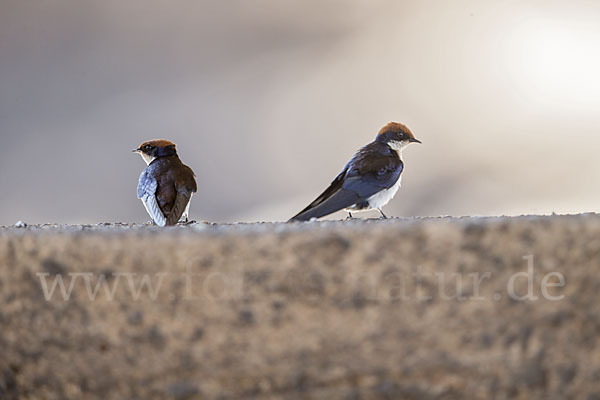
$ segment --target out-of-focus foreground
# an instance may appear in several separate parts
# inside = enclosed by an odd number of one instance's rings
[[[597,398],[600,394],[600,362],[597,349],[600,323],[598,261],[600,254],[600,217],[595,214],[565,217],[478,218],[338,222],[286,225],[253,225],[222,227],[200,225],[163,229],[132,227],[84,227],[0,229],[0,397],[4,399],[218,399],[241,398],[272,399],[500,399]],[[49,302],[45,293],[59,275],[64,278],[64,290],[73,289],[69,301],[64,301],[59,285]],[[517,300],[528,292],[531,283],[531,300]],[[106,289],[98,278],[106,275]]]

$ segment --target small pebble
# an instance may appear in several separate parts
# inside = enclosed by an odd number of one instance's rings
[[[28,225],[24,222],[20,220],[13,225],[17,228],[26,228],[27,226]]]

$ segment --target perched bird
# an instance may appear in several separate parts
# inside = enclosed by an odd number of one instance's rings
[[[401,156],[402,150],[411,143],[420,143],[406,126],[400,123],[390,122],[380,130],[374,141],[360,149],[346,165],[342,172],[338,175],[327,189],[314,201],[298,214],[290,219],[290,221],[305,221],[322,217],[343,209],[349,212],[350,219],[352,217],[351,211],[379,210],[383,219],[387,218],[381,209],[396,195],[401,183],[401,176],[404,166]]]
[[[148,166],[140,175],[137,190],[137,195],[142,201],[148,213],[156,224],[160,226],[177,224],[181,217],[187,222],[192,194],[198,190],[193,170],[182,163],[177,154],[176,145],[168,140],[160,139],[145,142],[132,151],[140,154]]]

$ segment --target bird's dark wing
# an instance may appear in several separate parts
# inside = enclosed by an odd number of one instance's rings
[[[366,200],[373,195],[384,189],[390,188],[397,182],[404,166],[397,153],[384,144],[378,143],[372,143],[359,150],[328,188],[314,201],[296,216],[292,217],[290,221],[307,221],[313,218],[318,218],[349,207]]]
[[[348,171],[348,164],[341,173],[337,176],[326,190],[304,209],[299,213],[290,219],[290,221],[307,221],[313,218],[319,218],[355,204],[358,198],[355,192],[343,190],[344,179]]]
[[[191,199],[192,192],[186,190],[182,190],[177,192],[177,196],[167,219],[166,220],[166,225],[175,225],[179,220],[185,211],[187,206]]]
[[[156,198],[156,193],[158,185],[156,179],[149,174],[147,170],[144,170],[140,176],[137,189],[137,195],[139,199],[141,199],[148,213],[154,222],[159,226],[165,226],[167,222],[159,205]]]
[[[182,170],[183,172],[178,175],[175,182],[175,187],[177,194],[175,200],[166,220],[166,225],[175,225],[181,218],[191,200],[192,194],[197,191],[197,186],[194,172],[188,167],[182,164]]]
[[[186,165],[181,164],[185,172],[179,180],[177,184],[178,188],[183,187],[191,193],[197,192],[197,184],[195,178],[195,174],[191,168]]]
[[[348,172],[344,181],[343,189],[354,191],[363,201],[378,193],[379,191],[393,187],[397,182],[403,170],[403,164],[396,152],[385,148],[374,148],[364,147],[351,162],[351,167]]]

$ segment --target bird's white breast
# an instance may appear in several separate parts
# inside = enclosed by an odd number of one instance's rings
[[[369,206],[373,209],[377,209],[381,208],[387,204],[395,195],[399,189],[401,185],[401,181],[402,177],[400,176],[397,182],[391,188],[383,190],[372,196],[368,200]]]

